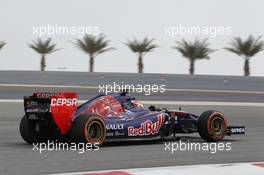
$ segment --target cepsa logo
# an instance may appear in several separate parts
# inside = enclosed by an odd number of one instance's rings
[[[54,98],[52,99],[51,100],[51,106],[77,106],[77,98],[56,98],[58,99]]]
[[[49,98],[53,96],[57,96],[61,94],[58,93],[34,93],[34,97],[35,96],[38,98]]]
[[[141,124],[142,125],[138,128],[134,128],[133,126],[128,127],[128,136],[139,136],[152,135],[157,134],[164,123],[164,120],[165,118],[163,114],[159,114],[161,115],[158,115],[158,119],[157,122],[153,123],[152,121],[148,120]]]

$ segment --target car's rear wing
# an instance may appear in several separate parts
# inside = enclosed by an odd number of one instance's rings
[[[25,113],[28,118],[28,119],[35,120],[40,120],[44,117],[45,119],[45,116],[52,116],[55,122],[60,129],[62,134],[67,133],[71,126],[71,120],[77,108],[78,104],[77,98],[77,94],[72,92],[63,92],[61,93],[35,93],[31,96],[24,97],[24,107]]]

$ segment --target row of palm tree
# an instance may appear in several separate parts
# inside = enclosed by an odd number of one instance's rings
[[[240,56],[244,58],[244,74],[245,76],[249,76],[250,74],[250,63],[249,65],[250,58],[251,58],[261,51],[263,51],[264,49],[264,43],[262,39],[261,41],[261,36],[257,37],[259,38],[254,38],[253,36],[249,36],[244,42],[241,38],[237,37],[231,40],[230,44],[229,42],[230,47],[226,47],[225,49]]]
[[[247,39],[243,40],[238,37],[233,38],[229,43],[229,47],[225,47],[224,49],[244,58],[244,75],[249,77],[250,73],[250,66],[249,62],[251,58],[264,49],[264,43],[260,36],[256,38],[250,35]],[[182,55],[184,57],[188,59],[190,63],[189,72],[190,74],[194,74],[195,70],[195,61],[202,59],[209,59],[210,54],[216,51],[216,50],[211,49],[207,39],[202,40],[196,39],[193,41],[187,41],[184,39],[180,41],[177,41],[175,46],[171,48],[178,50]],[[97,36],[91,35],[86,35],[81,39],[77,39],[72,43],[81,50],[90,56],[89,63],[89,71],[93,72],[94,65],[94,61],[95,57],[103,53],[112,50],[116,49],[113,47],[109,47],[110,40],[109,42],[103,34]],[[143,58],[145,54],[153,51],[160,46],[154,44],[154,39],[150,39],[146,37],[142,41],[135,38],[131,40],[127,40],[125,44],[133,52],[137,54],[138,58],[138,73],[143,73],[144,64],[143,63]],[[57,51],[56,44],[51,43],[51,38],[44,40],[39,38],[28,45],[28,46],[41,55],[40,68],[41,71],[45,71],[46,63],[46,55]],[[7,43],[3,42],[0,42],[0,50]]]
[[[92,72],[93,72],[94,64],[94,58],[100,54],[101,54],[108,51],[116,49],[113,47],[108,47],[110,41],[105,39],[105,35],[101,34],[97,37],[92,35],[86,35],[81,39],[76,39],[75,43],[74,41],[73,43],[80,49],[89,55],[90,58],[89,63],[89,71]]]
[[[6,44],[6,43],[2,41],[0,43],[0,51]]]
[[[172,47],[173,48],[179,51],[182,55],[184,57],[188,59],[190,63],[189,72],[190,74],[194,74],[194,69],[195,69],[194,65],[196,60],[203,59],[210,59],[209,54],[215,51],[209,48],[209,46],[210,45],[207,41],[207,39],[201,40],[201,41],[197,39],[193,42],[189,41],[187,41],[183,39],[182,41],[176,42],[176,46]]]
[[[138,40],[135,37],[133,40],[129,40],[124,44],[126,45],[130,48],[132,52],[136,53],[138,56],[138,73],[143,73],[143,68],[144,66],[143,61],[143,57],[146,53],[154,51],[155,48],[160,47],[155,44],[153,44],[154,39],[149,39],[145,37],[142,41]]]
[[[44,41],[39,38],[35,41],[31,41],[33,42],[30,44],[28,44],[28,46],[38,53],[41,54],[40,69],[41,71],[45,71],[46,65],[46,55],[54,52],[58,50],[60,50],[56,48],[56,44],[52,44],[51,42],[51,38],[49,38],[45,41]]]

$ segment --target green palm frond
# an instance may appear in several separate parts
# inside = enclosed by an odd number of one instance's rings
[[[155,44],[153,44],[154,39],[149,39],[146,37],[141,41],[135,38],[132,40],[126,40],[128,41],[124,44],[127,45],[132,51],[133,52],[138,53],[142,53],[141,54],[154,51],[155,48],[160,47]]]
[[[102,34],[98,35],[100,36],[89,35],[85,35],[82,39],[76,39],[76,43],[75,41],[74,43],[77,47],[85,52],[90,55],[96,56],[103,53],[107,51],[113,50],[116,48],[112,47],[108,47],[110,41],[108,40],[106,40],[105,36]]]
[[[0,51],[6,44],[6,42],[2,41],[0,43]]]
[[[34,41],[31,41],[33,42],[27,45],[38,53],[41,54],[49,54],[54,52],[60,49],[56,49],[56,44],[51,44],[51,38],[46,39],[48,40],[43,40],[40,38],[39,38]]]
[[[195,41],[194,42],[190,41],[187,41],[183,39],[184,40],[176,42],[176,46],[172,47],[173,48],[177,50],[185,57],[191,60],[202,59],[206,58],[207,59],[211,58],[208,55],[215,51],[215,50],[210,49],[209,46],[208,39],[201,40],[195,39]]]
[[[233,38],[229,43],[230,47],[223,48],[238,55],[242,55],[248,58],[252,57],[259,52],[263,50],[264,50],[264,43],[261,39],[261,36],[257,37],[259,38],[254,38],[251,34],[247,39],[243,41],[241,38],[237,37]]]

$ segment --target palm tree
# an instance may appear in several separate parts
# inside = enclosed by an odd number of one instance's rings
[[[135,38],[132,40],[126,40],[128,41],[124,44],[127,45],[131,50],[131,51],[137,54],[138,54],[138,73],[143,73],[144,64],[143,63],[143,57],[144,57],[146,53],[154,51],[155,48],[160,47],[155,44],[153,44],[154,39],[149,39],[146,37],[141,41]]]
[[[207,39],[202,40],[194,39],[196,40],[192,42],[190,41],[183,40],[179,42],[176,42],[177,45],[173,47],[175,49],[179,51],[182,55],[184,57],[188,59],[190,63],[189,73],[191,74],[195,74],[194,73],[195,66],[194,65],[196,60],[203,59],[210,59],[209,54],[210,54],[215,51],[209,48],[209,46],[210,45],[207,41],[209,40]]]
[[[261,39],[261,36],[257,37],[259,38],[254,38],[254,37],[250,35],[247,39],[243,41],[240,37],[236,37],[231,40],[229,44],[231,46],[229,47],[223,48],[238,55],[243,57],[245,59],[244,66],[244,74],[245,76],[249,76],[250,74],[250,66],[249,62],[250,58],[257,54],[259,52],[263,50],[264,50],[264,43]]]
[[[39,38],[36,40],[31,42],[33,43],[29,44],[28,45],[28,46],[38,53],[41,54],[40,69],[41,71],[45,71],[46,65],[46,55],[54,52],[58,50],[57,48],[56,50],[56,44],[51,44],[51,38],[46,39],[48,40],[43,40],[40,38]]]
[[[6,44],[6,43],[2,41],[0,43],[0,51]]]
[[[98,35],[100,36],[89,35],[85,35],[82,39],[76,39],[76,41],[74,44],[80,49],[89,55],[90,58],[89,63],[89,71],[92,72],[93,72],[94,64],[94,58],[100,54],[101,54],[107,51],[113,50],[116,49],[112,47],[108,47],[110,41],[109,40],[105,40],[106,37],[102,34]]]

